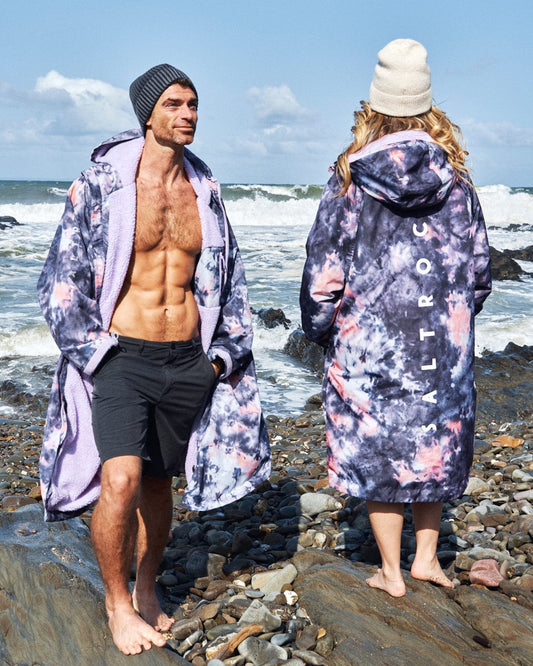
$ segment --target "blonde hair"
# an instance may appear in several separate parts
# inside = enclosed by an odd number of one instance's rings
[[[426,132],[432,137],[433,141],[443,149],[447,156],[449,162],[457,176],[466,182],[470,183],[470,169],[464,165],[468,153],[462,144],[463,138],[459,127],[450,121],[444,112],[434,105],[425,113],[408,117],[396,117],[385,115],[371,109],[368,102],[361,101],[362,109],[354,113],[355,125],[351,128],[355,139],[346,150],[338,156],[336,167],[336,173],[341,189],[337,196],[343,196],[350,186],[351,178],[349,156],[358,151],[370,143],[389,134],[407,130],[421,130]]]

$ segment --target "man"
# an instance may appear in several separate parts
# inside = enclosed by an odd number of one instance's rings
[[[270,475],[268,440],[260,406],[251,348],[251,322],[242,262],[222,204],[220,189],[207,166],[185,147],[193,141],[196,128],[198,99],[193,82],[181,71],[165,63],[152,68],[133,82],[129,93],[142,129],[125,132],[105,142],[92,153],[95,164],[71,185],[62,219],[38,284],[40,304],[61,353],[49,403],[41,460],[41,485],[46,519],[57,520],[80,514],[98,498],[91,522],[92,540],[104,583],[109,624],[116,646],[127,655],[166,643],[160,632],[168,630],[173,620],[162,610],[155,592],[155,577],[170,528],[172,511],[171,476],[187,470],[188,484],[184,502],[193,509],[210,509],[241,497]],[[137,570],[134,591],[130,593],[128,579],[135,548]]]

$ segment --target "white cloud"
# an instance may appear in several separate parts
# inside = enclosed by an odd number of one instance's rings
[[[462,120],[460,125],[463,132],[468,141],[491,146],[515,146],[520,147],[533,146],[533,129],[529,128],[525,129],[517,127],[511,123],[506,121],[491,123],[479,122],[472,119]]]
[[[288,85],[284,84],[279,86],[255,87],[248,90],[247,97],[252,102],[254,114],[253,127],[241,137],[236,140],[234,146],[235,150],[246,157],[264,156],[305,155],[315,154],[327,145],[327,132],[317,126],[317,121],[313,113],[300,104]]]
[[[252,100],[257,118],[260,122],[267,125],[274,124],[284,124],[307,119],[310,115],[309,111],[299,104],[294,94],[286,84],[278,86],[269,86],[261,88],[254,87],[248,90],[248,97]]]
[[[52,70],[46,76],[38,78],[35,88],[36,95],[41,97],[42,102],[48,102],[52,113],[48,128],[50,133],[59,135],[99,133],[131,126],[133,116],[131,112],[129,97],[127,92],[100,80],[67,78]]]
[[[94,134],[100,138],[104,135],[132,127],[137,124],[131,108],[127,91],[100,80],[79,78],[68,78],[53,70],[38,78],[34,90],[19,90],[11,87],[4,83],[0,83],[0,99],[3,105],[1,140],[6,143],[18,141],[26,143],[43,143],[63,138],[71,141],[77,136],[81,137]]]

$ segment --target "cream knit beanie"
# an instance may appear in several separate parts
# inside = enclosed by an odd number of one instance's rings
[[[370,106],[373,110],[386,115],[398,117],[414,116],[429,111],[432,105],[432,94],[430,69],[427,63],[427,52],[423,45],[411,39],[397,39],[386,45],[378,54],[378,62],[374,71],[374,76],[370,87],[369,102]]]

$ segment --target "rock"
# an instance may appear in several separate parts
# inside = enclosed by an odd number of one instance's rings
[[[322,512],[338,510],[342,508],[342,503],[330,495],[323,493],[305,493],[299,497],[300,508],[301,512],[310,516],[315,516]]]
[[[254,312],[258,317],[261,323],[267,328],[271,329],[281,325],[286,329],[288,329],[291,323],[289,319],[287,319],[282,309],[264,308]]]
[[[284,349],[286,353],[302,362],[305,366],[318,373],[323,375],[324,365],[324,351],[319,345],[308,340],[302,330],[298,329],[291,333]]]
[[[512,250],[508,249],[503,250],[503,254],[512,258],[525,261],[533,261],[533,244],[525,248]]]
[[[475,375],[478,392],[476,416],[477,422],[510,422],[530,419],[533,414],[533,354],[533,346],[520,346],[510,342],[503,351],[493,352],[484,352],[481,357],[476,357],[476,368]]]
[[[19,226],[20,224],[14,217],[10,216],[0,216],[0,230],[2,230],[13,227],[14,226]]]
[[[127,666],[133,658],[120,653],[113,643],[108,627],[104,604],[103,587],[93,552],[88,528],[81,519],[46,524],[43,520],[42,507],[32,504],[11,512],[0,512],[0,643],[0,651],[7,664],[60,664],[64,666],[79,666],[86,663],[89,654],[91,664],[104,664],[112,666]],[[134,657],[136,663],[156,666],[160,664],[188,664],[178,655],[162,648],[153,647],[150,651]]]
[[[449,591],[406,577],[407,595],[399,599],[393,599],[381,591],[369,588],[364,581],[374,570],[366,566],[356,566],[326,553],[308,551],[294,554],[293,560],[300,573],[293,584],[301,604],[315,625],[331,627],[336,639],[336,648],[327,656],[327,663],[337,666],[350,666],[361,663],[373,663],[371,655],[380,655],[374,662],[398,666],[411,663],[415,654],[417,663],[426,663],[438,666],[459,666],[467,663],[473,666],[527,663],[533,647],[530,611],[517,605],[501,593],[465,586]],[[495,617],[513,618],[507,621],[505,632],[496,627]],[[488,640],[492,646],[490,652],[481,649],[478,640]],[[454,596],[459,590],[461,594],[459,603]],[[467,605],[472,612],[463,610]],[[482,615],[486,622],[479,622]]]
[[[174,638],[179,640],[183,640],[192,634],[202,629],[202,620],[198,617],[191,618],[187,618],[177,622],[172,625],[170,630]]]
[[[328,666],[328,662],[320,655],[315,652],[308,650],[297,650],[292,650],[292,656],[296,658],[301,659],[303,663],[312,666]]]
[[[492,441],[492,446],[499,446],[513,448],[520,446],[524,443],[524,440],[520,438],[516,438],[505,434],[501,434]]]
[[[242,615],[239,621],[239,625],[260,624],[263,628],[265,632],[274,631],[280,627],[282,622],[280,617],[271,613],[267,607],[258,600],[254,600]]]
[[[463,495],[472,495],[476,493],[484,492],[490,489],[489,484],[483,479],[475,476],[471,476]]]
[[[307,625],[302,631],[298,637],[295,642],[297,648],[302,651],[311,650],[315,648],[317,640],[318,632],[318,627],[314,625]]]
[[[287,661],[288,657],[287,652],[283,648],[256,637],[250,637],[238,646],[238,652],[242,655],[255,666],[263,666],[271,662],[282,661]]]
[[[469,579],[472,584],[484,585],[488,587],[497,587],[504,578],[500,572],[498,564],[495,560],[489,559],[475,561],[470,570]]]
[[[297,571],[293,564],[288,564],[283,568],[259,573],[252,576],[252,586],[267,595],[271,593],[280,593],[284,585],[290,585],[296,577]]]
[[[491,269],[493,280],[518,280],[525,272],[516,261],[507,254],[496,249],[491,246],[490,249]]]

